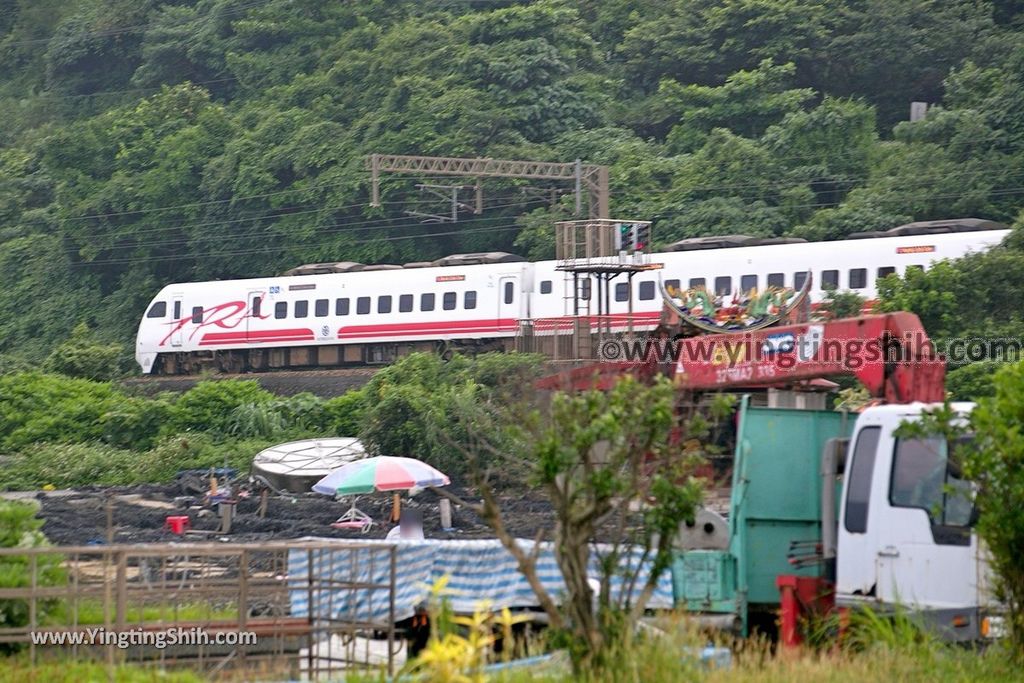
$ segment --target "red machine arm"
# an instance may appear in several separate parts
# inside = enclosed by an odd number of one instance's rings
[[[671,372],[679,387],[694,390],[730,389],[787,385],[798,381],[844,375],[857,377],[873,397],[892,403],[921,402],[941,402],[944,397],[945,362],[936,353],[917,316],[910,313],[900,312],[816,323],[804,323],[760,330],[754,332],[700,336],[682,339],[660,353],[650,348],[645,361],[634,363],[599,363],[546,378],[538,385],[544,388],[607,388],[625,373],[648,378],[658,371],[659,359],[673,358]]]

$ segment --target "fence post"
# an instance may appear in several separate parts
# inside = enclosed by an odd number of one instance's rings
[[[38,575],[38,555],[34,553],[30,555],[30,580],[31,594],[29,606],[30,659],[31,666],[34,667],[36,663],[36,655],[35,642],[32,636],[37,627],[37,597]]]
[[[242,550],[239,560],[239,595],[238,600],[239,604],[238,625],[238,631],[242,632],[247,630],[248,605],[248,575],[249,555],[247,550]],[[236,646],[240,659],[244,664],[246,652],[246,648],[242,641],[241,635]]]
[[[121,548],[118,553],[118,559],[116,581],[117,590],[116,601],[116,628],[119,632],[125,629],[126,621],[127,583],[127,552]]]

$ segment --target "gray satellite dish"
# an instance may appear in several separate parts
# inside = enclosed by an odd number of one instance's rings
[[[264,449],[254,457],[252,468],[253,475],[264,478],[273,488],[298,493],[309,493],[311,486],[332,471],[352,462],[367,457],[362,442],[354,438],[323,438],[284,443]]]

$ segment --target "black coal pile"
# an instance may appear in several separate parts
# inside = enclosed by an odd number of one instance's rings
[[[291,539],[309,536],[356,539],[365,538],[382,538],[391,530],[392,495],[383,493],[361,496],[356,501],[358,508],[373,518],[374,524],[368,532],[332,528],[331,523],[348,510],[352,500],[339,501],[317,494],[269,497],[265,516],[259,516],[260,499],[257,493],[239,498],[229,534],[216,533],[221,526],[216,505],[204,505],[203,496],[179,485],[144,485],[128,487],[77,489],[73,491],[41,492],[36,496],[41,504],[40,517],[44,520],[43,533],[56,545],[105,544],[111,536],[114,543],[143,543],[177,541],[253,542]],[[401,505],[421,509],[425,534],[428,538],[451,539],[490,538],[494,535],[472,511],[456,505],[452,506],[452,530],[441,528],[439,496],[431,491],[424,491],[412,497],[403,494]],[[529,493],[521,496],[504,495],[500,498],[508,526],[517,537],[533,538],[539,529],[551,529],[555,520],[550,505],[541,495]],[[188,515],[190,530],[203,533],[175,534],[164,525],[168,516]],[[479,500],[472,491],[459,488],[452,492],[473,504]]]

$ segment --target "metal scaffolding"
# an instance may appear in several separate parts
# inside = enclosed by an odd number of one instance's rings
[[[607,218],[609,214],[609,171],[607,166],[585,164],[578,160],[568,163],[492,159],[488,158],[458,158],[402,155],[372,154],[365,160],[371,173],[373,206],[380,206],[380,194],[379,181],[381,172],[400,173],[412,173],[437,176],[461,176],[478,178],[499,177],[573,182],[577,215],[583,215],[583,192],[588,194],[588,216],[598,219]],[[477,189],[477,207],[481,207],[480,193]]]

